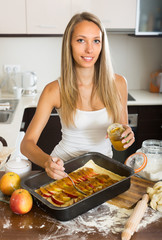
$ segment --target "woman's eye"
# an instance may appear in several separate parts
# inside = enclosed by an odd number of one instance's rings
[[[82,39],[78,39],[77,42],[83,43],[85,41]]]
[[[99,42],[100,44],[100,40],[96,39],[93,41],[98,44]]]

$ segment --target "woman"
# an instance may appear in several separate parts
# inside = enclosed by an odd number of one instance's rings
[[[128,125],[127,100],[127,84],[124,78],[118,75],[114,75],[111,63],[106,33],[99,19],[95,16],[89,13],[84,12],[74,16],[68,24],[63,37],[61,69],[61,78],[48,84],[43,91],[39,100],[36,112],[28,128],[25,136],[21,144],[21,152],[36,164],[44,168],[49,176],[55,179],[66,177],[63,166],[65,161],[73,157],[79,156],[84,153],[93,151],[102,153],[112,158],[112,150],[110,141],[106,134],[108,126],[114,122],[118,122],[124,124],[126,129],[123,135],[127,137],[123,140],[126,142],[125,147],[129,147],[134,141],[134,135],[131,129]],[[55,106],[61,119],[62,129],[62,140],[54,149],[50,156],[44,152],[36,145],[40,135],[48,120],[51,112]]]

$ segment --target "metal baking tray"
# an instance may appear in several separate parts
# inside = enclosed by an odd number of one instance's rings
[[[45,199],[35,192],[35,188],[36,189],[53,181],[45,172],[40,172],[35,175],[26,177],[22,179],[21,186],[29,191],[32,195],[34,199],[38,206],[53,217],[61,221],[67,221],[76,217],[81,214],[82,214],[95,207],[113,198],[129,189],[130,185],[130,179],[133,174],[134,176],[134,171],[129,167],[117,161],[99,153],[94,152],[90,152],[77,157],[72,159],[64,163],[65,171],[68,173],[72,172],[86,164],[91,158],[96,164],[121,176],[125,176],[126,178],[100,191],[93,194],[70,206],[66,207],[59,207],[55,206],[50,203]]]

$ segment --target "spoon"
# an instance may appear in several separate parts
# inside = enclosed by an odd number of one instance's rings
[[[75,189],[79,192],[85,195],[87,195],[87,194],[78,188],[75,184],[72,178],[66,173],[68,178],[70,179]]]
[[[71,181],[75,189],[79,192],[85,195],[87,195],[87,194],[78,188],[75,184],[72,178],[66,173],[67,176]],[[57,161],[55,162],[53,158],[51,158],[52,161],[56,163],[57,163]]]

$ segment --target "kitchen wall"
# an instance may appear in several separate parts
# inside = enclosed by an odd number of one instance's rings
[[[38,90],[41,91],[46,84],[52,81],[57,78],[60,74],[61,49],[62,37],[25,37],[15,38],[17,37],[6,38],[0,37],[0,82],[3,77],[3,64],[21,64],[21,71],[35,71],[38,76]],[[123,75],[127,78],[128,84],[128,89],[149,89],[150,73],[158,69],[162,63],[162,38],[153,38],[149,37],[144,38],[140,37],[133,37],[122,34],[113,34],[108,33],[110,48],[111,56],[115,72]]]

